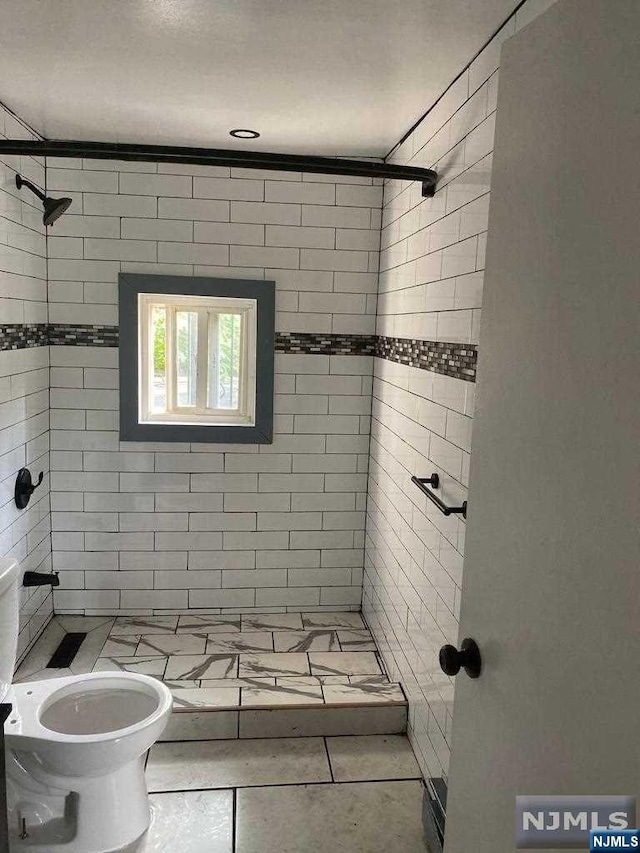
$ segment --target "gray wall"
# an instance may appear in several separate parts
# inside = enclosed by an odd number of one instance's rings
[[[640,127],[638,104],[640,5],[636,0],[563,0],[505,45],[502,57],[478,390],[480,402],[475,423],[461,635],[476,638],[485,660],[484,675],[477,681],[457,676],[446,850],[450,853],[492,853],[514,849],[513,810],[518,793],[639,795],[637,664],[640,651],[637,604],[640,599],[640,489],[640,401],[638,396],[640,305],[638,298],[640,184],[637,158]],[[532,847],[567,848],[567,840],[546,832],[544,841],[529,838]],[[607,161],[606,180],[593,180]]]

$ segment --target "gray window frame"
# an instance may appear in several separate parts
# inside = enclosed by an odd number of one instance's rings
[[[119,273],[119,366],[120,388],[120,441],[268,444],[273,442],[273,411],[275,332],[275,281],[178,276],[152,274]],[[138,423],[138,297],[139,293],[154,293],[176,295],[193,295],[255,299],[257,303],[256,369],[256,405],[254,426]]]

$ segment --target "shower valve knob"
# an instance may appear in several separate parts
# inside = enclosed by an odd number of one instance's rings
[[[28,504],[33,492],[42,482],[44,474],[40,472],[36,483],[32,482],[31,473],[28,468],[21,468],[18,472],[15,485],[14,495],[16,506],[20,509],[24,509]]]

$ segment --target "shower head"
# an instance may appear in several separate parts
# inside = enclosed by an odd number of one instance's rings
[[[48,197],[43,193],[32,183],[18,174],[16,174],[16,185],[19,190],[24,186],[28,187],[42,202],[44,207],[43,222],[44,226],[50,226],[68,209],[72,202],[70,198],[64,198],[56,199]]]
[[[43,201],[44,210],[43,219],[44,226],[50,226],[68,209],[72,202],[72,199],[65,197],[57,199],[51,198],[45,198]]]

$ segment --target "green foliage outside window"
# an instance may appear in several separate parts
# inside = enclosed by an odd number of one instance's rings
[[[217,352],[210,352],[211,366],[218,360],[219,397],[220,403],[226,407],[234,407],[237,403],[237,398],[240,364],[241,317],[235,314],[219,314],[217,326]],[[189,315],[190,322],[178,324],[176,331],[176,351],[178,375],[191,378],[196,365],[191,363],[195,357],[195,337],[197,326],[196,314]],[[164,377],[166,369],[166,310],[163,308],[154,310],[153,321],[153,356],[154,374],[158,377]]]
[[[164,376],[166,365],[166,311],[154,311],[154,350],[153,354],[154,364],[154,374]]]

